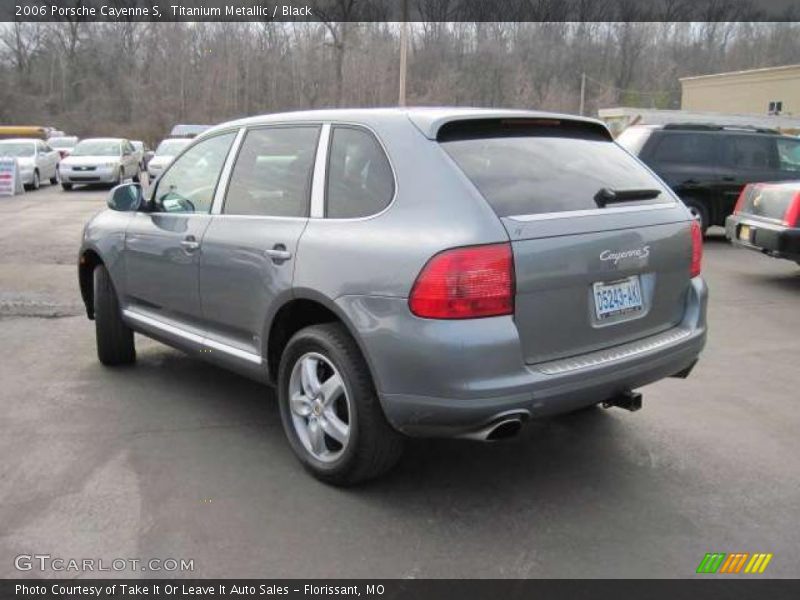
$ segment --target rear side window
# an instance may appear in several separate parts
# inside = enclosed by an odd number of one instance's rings
[[[282,127],[259,129],[248,131],[234,166],[223,209],[224,214],[283,217],[306,217],[309,213],[311,179],[320,127],[315,126],[305,127]]]
[[[672,201],[667,190],[650,172],[618,145],[605,137],[587,132],[582,137],[575,132],[559,135],[559,128],[546,128],[539,134],[515,134],[507,132],[498,133],[497,137],[487,134],[474,138],[459,138],[441,142],[443,148],[476,187],[500,217],[592,209],[599,208],[594,196],[604,188],[615,190],[656,190],[661,193],[652,199],[625,202],[626,206]]]
[[[778,167],[776,153],[775,138],[766,136],[750,135],[733,135],[726,137],[725,153],[725,164],[731,167],[749,169],[769,169]]]
[[[718,163],[718,146],[717,139],[713,134],[697,133],[680,133],[666,132],[661,134],[652,156],[653,162],[709,165]]]
[[[372,134],[364,129],[339,126],[333,128],[328,169],[326,200],[326,217],[331,218],[354,218],[370,216],[379,213],[389,205],[394,195],[394,180],[391,168],[383,149]]]
[[[800,171],[800,140],[795,140],[783,138],[777,140],[777,144],[781,170],[788,171]]]

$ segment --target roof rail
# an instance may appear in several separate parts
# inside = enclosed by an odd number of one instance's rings
[[[710,123],[669,123],[664,125],[663,129],[676,130],[703,131],[744,131],[748,132],[772,134],[779,135],[779,131],[775,129],[759,127],[748,125],[726,125]]]

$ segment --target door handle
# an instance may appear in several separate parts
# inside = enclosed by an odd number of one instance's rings
[[[188,236],[179,243],[185,251],[189,253],[196,251],[200,247],[200,243],[192,236]]]
[[[288,260],[292,257],[292,253],[286,249],[286,246],[282,244],[277,244],[271,249],[265,250],[265,254],[276,264],[280,264]]]

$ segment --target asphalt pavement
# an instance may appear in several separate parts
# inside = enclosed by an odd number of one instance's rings
[[[714,229],[705,249],[704,273],[710,286],[710,339],[700,362],[689,380],[667,380],[644,388],[644,408],[636,413],[600,408],[529,424],[518,439],[494,444],[465,441],[413,440],[398,469],[382,479],[348,491],[325,486],[304,473],[285,442],[272,390],[137,336],[138,363],[131,368],[105,369],[96,360],[93,323],[85,318],[77,286],[76,257],[83,222],[104,207],[106,190],[44,188],[0,203],[0,577],[180,576],[185,577],[691,577],[706,552],[769,552],[775,555],[762,577],[800,577],[800,266],[730,247]],[[37,554],[68,559],[193,559],[192,572],[98,572],[17,571],[14,557]]]

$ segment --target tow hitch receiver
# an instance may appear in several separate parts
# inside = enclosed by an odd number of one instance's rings
[[[630,391],[625,391],[602,402],[603,408],[618,407],[633,412],[642,408],[642,393]]]

